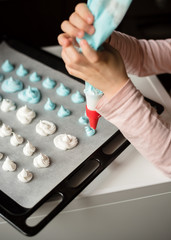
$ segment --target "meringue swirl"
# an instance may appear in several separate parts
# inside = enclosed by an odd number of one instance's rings
[[[17,146],[23,143],[24,139],[23,137],[13,132],[12,133],[12,137],[11,135],[10,141],[11,145],[16,146]]]
[[[57,115],[62,118],[65,117],[70,116],[68,115],[72,115],[71,114],[70,110],[65,108],[61,105],[60,109],[58,111]]]
[[[16,74],[21,77],[22,77],[28,74],[28,70],[24,68],[24,67],[21,63],[16,71]]]
[[[78,122],[84,125],[87,125],[89,122],[89,120],[87,116],[81,116],[78,121],[80,121]]]
[[[1,111],[5,112],[14,111],[16,109],[16,105],[12,100],[8,99],[3,99],[0,107]]]
[[[41,76],[36,73],[38,72],[33,72],[30,76],[29,78],[31,82],[37,82],[41,80]]]
[[[23,152],[25,156],[32,156],[35,151],[36,151],[36,147],[34,147],[28,140],[27,142],[23,149]]]
[[[14,67],[10,62],[11,61],[7,60],[1,65],[3,66],[1,66],[3,71],[5,72],[9,72],[13,71]]]
[[[96,132],[97,131],[92,128],[88,126],[85,126],[85,129],[87,136],[91,136],[95,135]]]
[[[56,81],[51,79],[49,77],[45,79],[42,84],[44,88],[51,89],[55,87],[56,85]]]
[[[38,156],[33,159],[33,165],[37,168],[45,168],[49,166],[50,164],[50,160],[48,156],[44,154],[40,153]]]
[[[39,90],[37,88],[33,88],[29,86],[28,88],[23,90],[18,93],[18,98],[23,101],[26,102],[30,103],[35,104],[39,102],[41,98],[41,94]]]
[[[51,101],[50,98],[48,98],[46,104],[45,102],[44,108],[45,110],[50,111],[54,110],[56,108],[56,104]]]
[[[72,102],[77,103],[81,103],[85,102],[85,99],[83,95],[78,91],[75,92],[77,93],[72,94],[71,98]]]
[[[3,170],[6,171],[15,171],[17,167],[16,163],[15,163],[8,157],[6,157],[6,159],[3,164],[2,167]]]
[[[4,92],[11,93],[19,91],[23,89],[23,84],[20,80],[16,79],[13,79],[13,77],[11,77],[3,81],[2,85],[1,86],[1,87]]]
[[[74,148],[78,143],[78,139],[74,136],[67,134],[59,134],[61,135],[57,135],[54,139],[54,143],[56,147],[62,150],[66,150]]]
[[[71,89],[63,85],[65,84],[61,83],[59,87],[56,89],[56,93],[61,96],[65,96],[69,95],[71,90],[69,90]]]
[[[30,181],[33,177],[33,174],[27,170],[25,169],[23,169],[17,176],[20,181],[24,183],[26,183]]]
[[[18,109],[18,110],[16,114],[17,118],[21,123],[25,125],[31,123],[34,118],[36,117],[36,113],[32,110],[30,108],[29,109],[27,105],[26,105],[22,107]]]
[[[56,125],[53,123],[49,121],[44,120],[40,120],[40,121],[36,126],[36,131],[39,135],[44,136],[52,135],[56,130]]]
[[[0,137],[3,137],[10,136],[12,132],[12,128],[9,126],[3,123],[1,127],[0,128]]]

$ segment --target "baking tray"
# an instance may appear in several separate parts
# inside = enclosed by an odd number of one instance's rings
[[[100,120],[97,130],[97,134],[89,139],[85,134],[84,127],[79,126],[77,122],[79,117],[84,114],[85,108],[85,103],[78,107],[73,105],[69,99],[65,102],[64,99],[58,99],[53,89],[49,91],[42,88],[42,81],[35,83],[30,83],[27,76],[21,79],[25,86],[31,85],[40,89],[43,97],[41,102],[33,106],[28,104],[30,108],[36,111],[38,117],[28,126],[23,128],[14,118],[14,113],[5,114],[1,113],[0,119],[11,126],[19,134],[30,140],[39,149],[37,150],[50,156],[52,164],[48,169],[35,170],[33,166],[24,157],[21,150],[23,146],[16,147],[11,147],[9,143],[9,138],[5,141],[1,139],[1,145],[7,153],[11,149],[8,154],[14,161],[19,163],[19,172],[23,167],[31,169],[36,179],[27,184],[22,184],[14,181],[12,176],[7,178],[7,173],[1,172],[0,211],[1,216],[21,232],[27,235],[32,236],[37,233],[48,223],[70,202],[99,174],[130,144],[115,127],[103,119]],[[14,40],[7,40],[1,44],[0,53],[12,62],[16,64],[16,68],[21,62],[31,72],[35,70],[44,78],[48,76],[57,80],[57,87],[61,81],[66,85],[71,88],[71,95],[77,90],[82,91],[84,87],[81,80],[69,76],[65,69],[63,61],[57,57],[38,49],[26,45]],[[60,200],[55,208],[40,222],[34,226],[27,226],[26,221],[31,215],[54,195]],[[53,101],[57,101],[58,106],[66,103],[73,113],[71,119],[63,119],[62,121],[58,119],[55,112],[47,114],[43,110],[43,106],[45,102],[45,97],[50,96]],[[65,132],[77,136],[79,140],[79,145],[75,149],[64,152],[56,150],[52,143],[55,136]],[[54,135],[47,137],[41,137],[35,134],[32,130],[38,121],[43,118],[53,122],[57,125],[58,129]],[[102,149],[112,141],[117,141],[118,138],[122,138],[122,142],[112,154],[105,154]],[[13,94],[6,94],[0,90],[1,95],[5,98],[9,98],[15,101],[18,108],[24,105],[17,97],[17,93]],[[149,100],[159,113],[163,112],[163,107],[155,102]],[[32,193],[24,199],[23,195],[27,192]],[[17,79],[15,71],[10,74]],[[45,178],[47,176],[48,180]]]

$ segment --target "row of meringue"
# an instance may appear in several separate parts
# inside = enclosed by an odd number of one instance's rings
[[[10,141],[13,146],[17,146],[23,143],[24,139],[24,138],[17,134],[13,132],[11,127],[10,126],[3,123],[0,128],[0,137],[4,137],[9,136],[12,134]],[[39,135],[44,136],[52,135],[56,130],[57,128],[55,124],[49,121],[44,120],[40,120],[38,124],[36,126],[36,131]]]
[[[12,128],[10,126],[3,123],[1,127],[0,128],[0,137],[6,137],[11,135],[12,134],[11,139],[10,137],[10,141],[11,145],[16,146],[17,146],[23,143],[24,142],[24,138],[20,135],[13,132],[12,132]],[[24,155],[29,156],[31,156],[35,151],[36,149],[28,140],[23,149],[23,151]]]
[[[1,86],[1,87],[4,92],[11,93],[18,92],[19,90],[18,97],[19,99],[25,102],[31,103],[34,104],[38,103],[41,99],[41,93],[37,88],[28,86],[27,88],[23,89],[23,84],[20,80],[16,79],[13,79],[13,77],[7,78],[9,79],[4,80]],[[81,103],[85,102],[85,97],[78,91],[71,96],[71,98],[72,102],[77,103]],[[64,86],[65,85],[61,83],[59,87],[58,87],[56,91],[59,96],[66,96],[70,93],[70,89]],[[43,86],[47,86],[48,85],[43,84]],[[48,80],[49,85],[50,84],[49,81],[51,80]],[[45,81],[47,82],[47,80]],[[52,79],[51,81],[53,81]],[[49,86],[48,88],[50,88]]]
[[[54,143],[56,147],[62,150],[65,150],[70,149],[74,147],[78,144],[78,139],[75,137],[68,134],[60,134],[54,138]],[[4,137],[9,136],[12,134],[13,134],[10,140],[10,142],[13,146],[17,146],[23,143],[24,139],[24,138],[19,135],[13,132],[11,127],[3,123],[1,127],[0,128],[0,137]],[[36,132],[42,136],[47,136],[53,134],[56,130],[56,125],[51,122],[45,120],[41,120],[36,126]],[[27,156],[31,156],[34,152],[36,150],[34,146],[28,141],[24,148],[23,149],[23,153]]]
[[[31,123],[31,122],[36,116],[35,112],[33,111],[25,105],[26,106],[21,107],[17,112],[17,117],[19,121],[23,124],[27,124]],[[3,99],[1,104],[0,107],[1,111],[6,112],[14,111],[16,109],[16,105],[12,100],[8,99]],[[64,117],[69,116],[71,114],[70,110],[67,109],[62,106],[61,106],[58,112],[58,116],[63,118]],[[45,110],[49,110],[50,111],[55,109],[56,105],[57,104],[52,103],[52,102],[49,98],[44,107]]]
[[[33,165],[37,168],[45,168],[49,166],[50,164],[50,160],[48,156],[44,154],[41,153],[33,159]],[[17,168],[17,164],[13,161],[7,156],[5,161],[4,162],[2,166],[2,169],[5,171],[15,171]]]
[[[26,105],[22,106],[24,107],[19,108],[16,114],[17,117],[19,121],[23,124],[27,124],[31,123],[34,118],[36,117],[36,113],[32,110]],[[8,99],[3,99],[1,104],[0,107],[1,111],[6,112],[8,112],[16,110],[16,105],[12,100]],[[70,115],[71,113],[71,111],[70,110],[65,108],[61,105],[60,109],[58,111],[57,115],[62,118]],[[48,99],[45,105],[44,104],[44,109],[50,111],[55,109],[56,105],[48,98]]]
[[[8,171],[12,172],[16,170],[17,166],[15,162],[13,161],[8,157],[6,157],[6,159],[3,164],[2,167],[2,168],[4,171]],[[17,175],[18,179],[22,182],[26,182],[25,183],[30,181],[32,179],[33,175],[32,173],[27,170],[23,169],[18,175],[18,177]]]
[[[36,113],[26,105],[20,108],[19,108],[16,114],[17,118],[22,124],[26,125],[32,122],[32,120],[36,117]],[[47,136],[53,134],[56,130],[56,126],[51,122],[49,122],[45,120],[40,120],[40,121],[36,126],[36,132],[40,134],[42,136]],[[16,106],[15,105],[11,100],[7,99],[3,99],[3,101],[1,105],[1,110],[3,110],[5,112],[12,110],[15,110]],[[61,106],[58,112],[58,116],[61,117],[65,117],[71,114],[71,112],[67,109],[66,109],[62,106]],[[79,122],[84,125],[87,125],[88,123],[88,118],[85,116],[79,118]],[[86,127],[85,129],[87,136],[91,136],[95,134],[95,130],[94,132],[91,128]],[[0,134],[1,136],[1,132]]]
[[[0,128],[0,137],[4,137],[9,136],[12,134],[11,139],[10,137],[10,141],[11,145],[16,146],[17,146],[23,143],[24,139],[24,138],[20,136],[20,135],[13,132],[12,133],[12,128],[10,126],[3,123],[1,127]]]
[[[45,168],[49,166],[50,164],[50,160],[48,156],[44,154],[40,153],[38,156],[33,159],[33,165],[37,168]],[[5,171],[13,172],[14,171],[17,169],[17,164],[13,161],[7,156],[3,164],[2,165],[2,169]],[[22,182],[28,182],[32,179],[33,175],[32,173],[27,170],[23,169],[18,175],[19,180]]]
[[[19,108],[16,114],[17,118],[22,124],[26,125],[32,122],[32,120],[36,117],[36,113],[26,105],[20,108]],[[3,112],[7,112],[12,111],[16,109],[16,105],[15,104],[12,100],[8,99],[3,99],[0,108]],[[63,118],[64,117],[68,116],[71,114],[70,110],[67,109],[62,106],[61,106],[58,112],[58,116]],[[46,102],[46,110],[51,110],[55,107],[53,103],[48,98],[48,105]],[[79,122],[84,125],[87,125],[88,123],[88,118],[85,116],[79,118]],[[51,133],[49,134],[53,134],[55,131],[55,127],[53,127],[54,131]],[[41,125],[42,125],[42,121],[38,124]],[[40,133],[40,135],[45,136],[45,135]],[[35,130],[39,133],[41,131],[37,130],[39,131]],[[92,135],[96,134],[94,133],[95,134],[90,134]],[[48,133],[46,136],[49,135]],[[46,125],[45,128],[47,128]],[[90,136],[89,135],[89,134],[86,135]],[[37,127],[40,128],[39,126]],[[85,132],[87,133],[87,131]],[[45,123],[44,124],[45,126]]]

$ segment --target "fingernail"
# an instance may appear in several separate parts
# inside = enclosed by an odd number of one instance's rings
[[[87,18],[87,22],[90,24],[94,23],[93,22],[93,17],[92,16],[88,16]]]
[[[78,39],[79,38],[82,38],[84,36],[84,32],[83,31],[79,31],[77,34]]]
[[[85,46],[87,43],[88,42],[84,39],[83,38],[80,42],[80,46]]]
[[[89,28],[88,32],[91,36],[94,32],[95,31],[94,26],[92,26],[90,27]]]

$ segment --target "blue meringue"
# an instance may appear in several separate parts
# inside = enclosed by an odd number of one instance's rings
[[[61,105],[61,106],[57,114],[58,116],[62,118],[65,117],[69,116],[71,114],[70,110],[69,110],[65,108]]]
[[[21,63],[20,65],[16,71],[16,74],[21,77],[22,77],[28,74],[28,70],[24,68],[24,67]]]
[[[56,104],[51,101],[50,98],[48,98],[46,104],[45,102],[44,108],[45,110],[50,111],[54,110],[56,108]]]
[[[33,72],[30,76],[30,78],[29,76],[30,81],[35,82],[37,82],[41,80],[41,76],[36,73],[38,72]]]
[[[56,89],[56,93],[61,96],[66,96],[70,94],[70,89],[67,87],[63,85],[65,84],[61,83],[59,87]]]
[[[18,98],[23,101],[26,102],[35,104],[39,102],[41,98],[41,94],[39,90],[37,88],[33,88],[29,86],[28,88],[23,90],[18,93]]]
[[[10,62],[9,60],[6,60],[2,65],[1,67],[4,72],[9,72],[13,71],[14,67]]]
[[[55,87],[56,85],[56,81],[51,79],[49,77],[45,79],[42,84],[43,86],[44,87],[48,89],[51,89]]]

